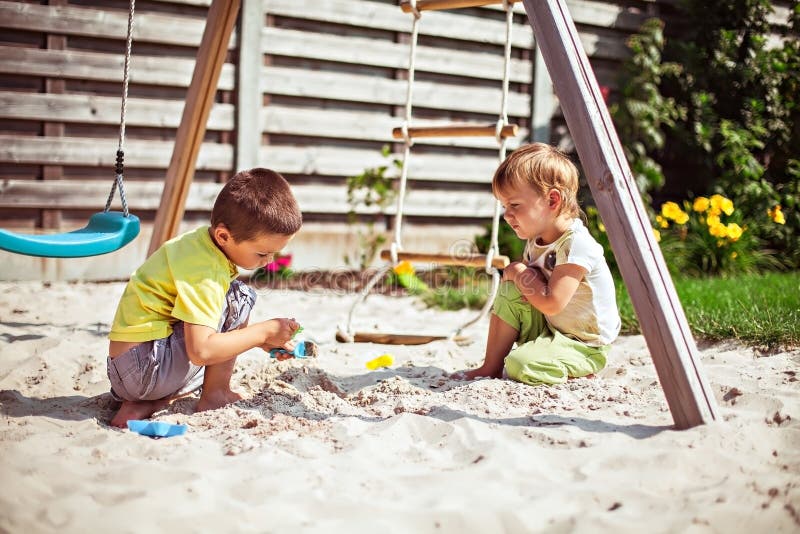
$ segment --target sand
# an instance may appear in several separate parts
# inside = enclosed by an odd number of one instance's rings
[[[172,531],[293,532],[800,532],[800,349],[789,349],[768,353],[733,342],[701,346],[701,359],[720,407],[720,422],[676,432],[642,336],[622,337],[613,346],[608,367],[594,379],[576,379],[558,387],[534,388],[506,380],[453,381],[447,374],[481,362],[487,321],[471,329],[475,342],[464,346],[446,340],[414,347],[335,343],[335,326],[343,321],[355,295],[318,290],[307,292],[261,289],[253,320],[279,316],[296,317],[322,350],[318,359],[277,362],[256,349],[241,356],[233,380],[250,399],[218,410],[193,414],[196,396],[180,400],[153,418],[191,427],[184,436],[156,440],[106,425],[114,410],[105,370],[106,335],[123,284],[0,283],[0,532]],[[405,332],[445,333],[473,313],[430,311],[412,298],[375,295],[362,307],[357,327],[398,325]],[[364,362],[386,352],[396,360],[392,368],[369,371]]]

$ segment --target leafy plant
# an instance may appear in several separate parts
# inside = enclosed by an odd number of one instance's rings
[[[665,181],[662,166],[651,156],[660,152],[664,147],[666,139],[665,129],[675,126],[676,121],[686,119],[686,107],[677,103],[675,99],[663,96],[661,88],[662,80],[668,76],[679,76],[683,69],[678,63],[662,61],[662,52],[664,47],[663,22],[657,19],[648,19],[640,29],[639,33],[630,37],[627,44],[632,54],[624,66],[620,86],[621,92],[620,101],[610,107],[610,113],[621,138],[625,140],[623,147],[637,186],[641,194],[649,201],[648,191],[662,187]]]
[[[393,200],[396,193],[394,189],[394,179],[387,174],[389,167],[402,168],[402,161],[392,156],[390,145],[383,145],[381,152],[382,156],[389,160],[386,165],[365,169],[361,174],[348,177],[346,182],[347,190],[347,201],[350,208],[347,216],[349,224],[354,224],[360,220],[355,210],[362,206],[377,206],[381,214]],[[374,220],[369,220],[366,231],[357,231],[358,248],[356,256],[359,268],[366,269],[372,262],[378,250],[386,241],[386,236],[381,232],[376,230]],[[349,266],[354,261],[349,255],[345,255],[344,260]]]
[[[800,171],[800,3],[792,1],[788,23],[781,27],[770,26],[770,15],[773,10],[770,0],[722,0],[715,2],[685,0],[679,4],[679,38],[664,42],[661,21],[647,21],[629,43],[632,51],[621,86],[621,101],[612,111],[640,189],[652,190],[673,172],[692,173],[695,193],[716,193],[735,200],[742,219],[748,221],[749,234],[776,251],[785,265],[800,267],[800,216],[797,212]],[[784,224],[775,224],[768,214],[780,207]],[[776,31],[782,33],[779,40],[774,39]]]

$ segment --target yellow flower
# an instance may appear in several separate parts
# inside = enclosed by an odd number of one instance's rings
[[[707,225],[710,227],[716,226],[721,224],[719,215],[717,214],[710,213],[707,218],[706,221]]]
[[[727,215],[731,215],[734,211],[734,207],[733,202],[729,199],[725,198],[722,203],[721,206],[722,211]]]
[[[730,256],[732,259],[736,259],[738,257],[738,253],[736,251],[732,251]]]
[[[681,209],[677,203],[673,202],[667,202],[662,205],[661,214],[662,218],[674,220],[677,224],[685,224],[688,220],[688,214]]]
[[[693,205],[693,209],[695,212],[702,213],[708,210],[710,204],[708,198],[702,196],[695,199]]]
[[[661,234],[659,230],[654,228],[653,227],[653,232],[656,242],[660,242],[661,240]]]
[[[398,275],[405,274],[414,274],[415,271],[412,264],[408,261],[401,261],[398,265],[394,267],[393,271]]]
[[[709,227],[709,234],[715,237],[721,238],[725,238],[727,235],[727,227],[723,224],[717,223]]]
[[[656,217],[656,221],[658,224],[660,228],[668,228],[669,226],[668,220],[662,216],[661,215],[657,215]]]
[[[661,211],[661,215],[667,219],[674,219],[676,215],[682,211],[676,202],[669,202],[662,204]]]
[[[775,223],[783,225],[785,224],[785,218],[780,205],[777,205],[771,209],[768,209],[767,212],[770,217]]]
[[[734,207],[733,202],[729,199],[718,194],[714,194],[710,199],[710,204],[712,212],[718,214],[723,211],[726,215],[731,215],[734,211]]]
[[[598,227],[599,231],[604,233],[606,232],[606,228],[602,222],[598,222]]]
[[[730,240],[734,242],[738,240],[742,235],[744,230],[736,223],[729,223],[726,228],[727,234]]]

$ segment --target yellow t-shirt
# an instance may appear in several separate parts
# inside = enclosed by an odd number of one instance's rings
[[[144,262],[132,275],[119,302],[109,337],[112,341],[141,342],[164,338],[172,334],[172,325],[178,321],[218,328],[228,289],[232,280],[236,278],[238,271],[236,267],[213,242],[209,234],[209,226],[204,226],[168,241]]]

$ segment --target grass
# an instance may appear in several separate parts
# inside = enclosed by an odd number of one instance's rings
[[[754,345],[779,346],[800,346],[800,271],[785,273],[771,273],[756,275],[740,275],[728,278],[679,278],[674,280],[675,287],[692,331],[697,338],[713,341],[728,339],[737,339]],[[464,288],[440,287],[424,293],[422,297],[428,306],[444,309],[480,308],[486,300],[488,285],[486,277],[478,277],[473,284],[467,284]],[[641,331],[624,284],[617,280],[617,300],[622,320],[622,333],[635,335]]]
[[[674,280],[675,288],[692,331],[696,337],[709,340],[736,339],[755,344],[771,346],[800,346],[800,272],[794,271],[786,273],[772,273],[753,275],[743,275],[727,278],[678,278]],[[639,326],[628,295],[622,283],[617,282],[617,301],[620,308],[624,333],[639,333]]]

